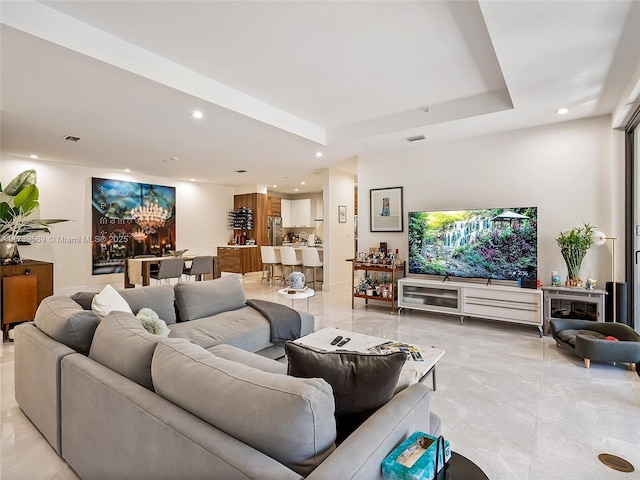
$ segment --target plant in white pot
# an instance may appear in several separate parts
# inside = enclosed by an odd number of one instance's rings
[[[568,278],[570,286],[578,286],[581,282],[579,278],[580,268],[583,260],[588,250],[592,246],[594,230],[590,224],[586,223],[581,227],[577,227],[565,232],[561,231],[556,240],[561,250],[561,253],[567,266],[568,274]]]
[[[23,172],[10,181],[4,188],[0,182],[0,260],[3,264],[20,262],[17,248],[19,244],[28,245],[34,239],[29,236],[38,233],[50,233],[49,225],[56,223],[67,221],[63,219],[40,219],[37,215],[37,209],[39,205],[39,191],[36,185],[37,176],[35,170],[31,169]]]

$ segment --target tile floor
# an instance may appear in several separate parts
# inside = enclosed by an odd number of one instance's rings
[[[316,329],[331,326],[383,337],[443,348],[446,352],[437,369],[437,389],[432,398],[432,409],[442,417],[444,435],[450,440],[453,449],[471,459],[483,469],[491,480],[591,480],[640,479],[640,377],[623,366],[593,362],[590,369],[584,369],[581,359],[558,350],[550,337],[540,338],[536,328],[470,319],[461,325],[456,317],[404,311],[401,315],[391,315],[387,304],[366,307],[363,300],[356,298],[356,308],[352,311],[350,293],[346,291],[320,292],[310,301],[310,310],[316,317]],[[2,428],[0,480],[36,480],[77,478],[20,411],[14,399],[13,374],[13,343],[4,342],[1,353],[1,424]],[[261,298],[290,304],[275,293],[278,288],[259,284],[259,275],[249,274],[243,281],[248,298]],[[617,472],[602,465],[596,456],[604,452],[619,455],[634,464],[636,471],[632,473]],[[305,309],[305,300],[299,300],[295,307]]]

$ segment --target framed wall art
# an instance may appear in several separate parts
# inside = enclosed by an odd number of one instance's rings
[[[338,208],[338,222],[341,223],[347,223],[346,214],[347,207],[344,205],[339,205]]]
[[[370,189],[370,232],[403,232],[403,187]]]

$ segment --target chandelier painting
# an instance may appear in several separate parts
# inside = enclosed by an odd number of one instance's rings
[[[125,259],[141,255],[161,256],[176,248],[176,221],[175,217],[176,195],[176,187],[126,181],[97,178],[92,178],[92,275],[118,273],[124,270]]]
[[[159,206],[157,197],[153,194],[153,190],[150,189],[149,195],[144,201],[144,205],[139,205],[131,210],[130,214],[132,219],[142,228],[142,232],[147,235],[151,233],[156,233],[157,229],[165,226],[165,224],[170,212],[166,209]]]

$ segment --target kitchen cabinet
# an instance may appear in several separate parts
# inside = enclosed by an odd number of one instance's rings
[[[281,199],[281,208],[282,226],[285,228],[292,228],[291,207],[291,200],[285,199]]]
[[[297,199],[291,201],[291,219],[293,227],[312,227],[311,212],[311,200],[308,198],[304,199]]]
[[[217,252],[220,262],[220,270],[224,272],[237,273],[243,274],[261,270],[261,265],[257,246],[226,246],[217,248]]]
[[[281,216],[282,209],[281,204],[281,197],[268,196],[267,209],[267,216]]]

